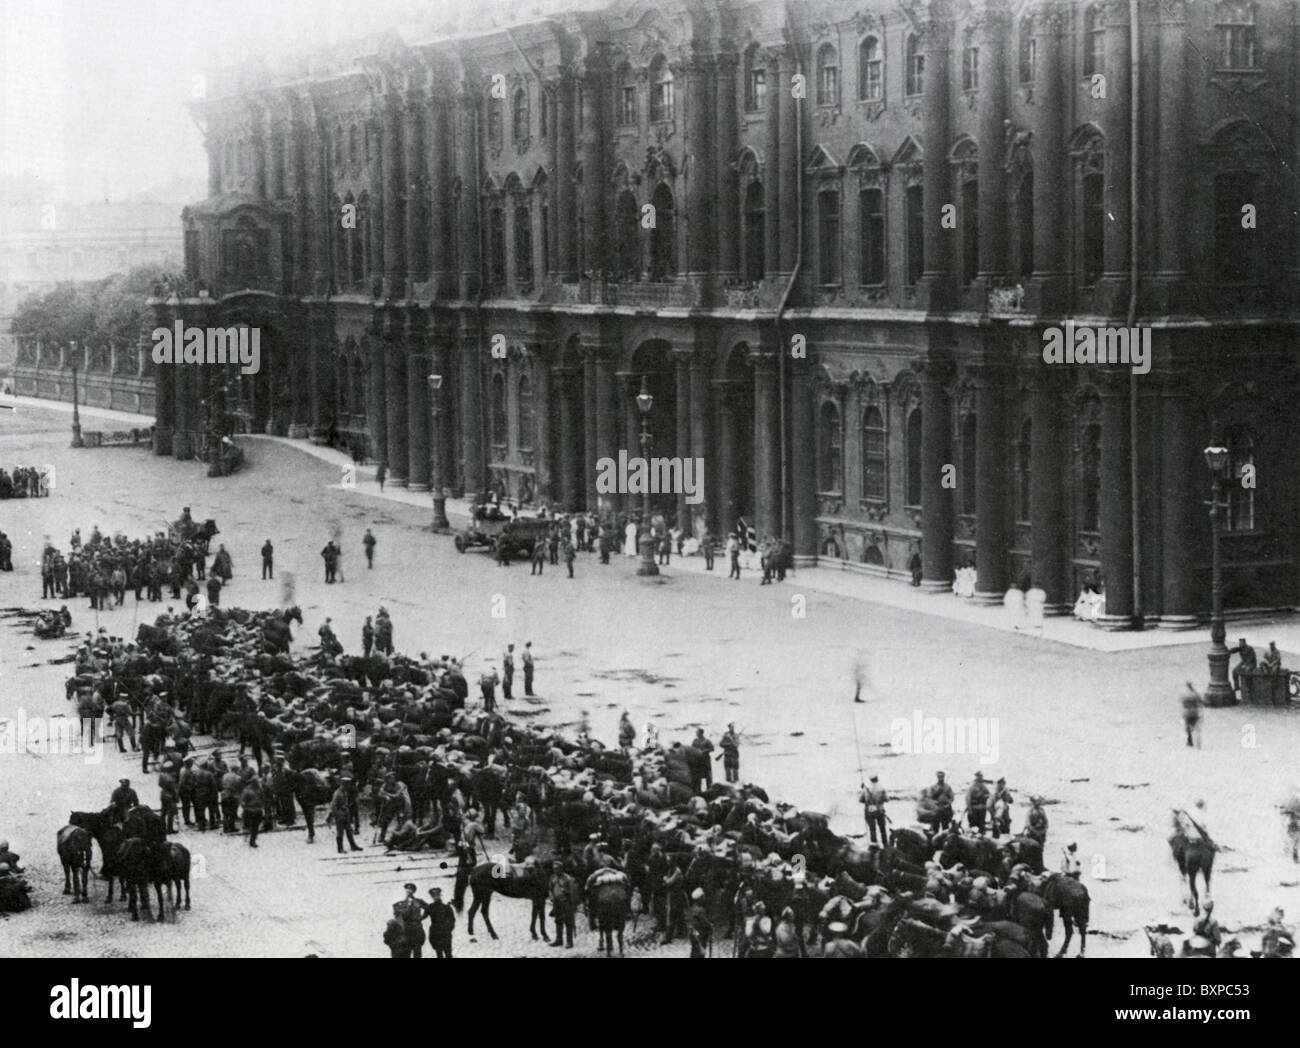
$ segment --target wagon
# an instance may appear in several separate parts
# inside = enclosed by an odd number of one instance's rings
[[[486,515],[481,516],[476,512],[475,519],[464,529],[455,536],[455,548],[462,553],[471,548],[485,548],[498,556],[503,546],[506,555],[531,554],[536,542],[545,541],[553,522],[543,518],[516,518],[494,519]]]

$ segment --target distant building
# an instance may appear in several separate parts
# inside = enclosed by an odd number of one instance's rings
[[[300,436],[334,434],[388,464],[390,483],[501,495],[562,508],[636,512],[640,497],[597,501],[596,461],[639,448],[638,389],[648,383],[653,454],[703,457],[708,495],[702,508],[665,495],[656,504],[684,527],[726,533],[742,515],[764,535],[784,532],[800,555],[903,578],[919,542],[925,587],[941,591],[968,561],[976,568],[975,600],[991,602],[1022,578],[1045,588],[1049,613],[1067,610],[1084,582],[1104,584],[1106,621],[1188,625],[1208,607],[1208,474],[1201,455],[1217,417],[1232,455],[1224,544],[1230,607],[1292,607],[1300,594],[1300,486],[1291,467],[1299,441],[1297,199],[1300,8],[1284,0],[1227,3],[1139,0],[1139,26],[1130,27],[1128,3],[1051,0],[819,0],[809,3],[621,0],[602,8],[424,44],[387,43],[271,70],[253,65],[212,77],[199,115],[209,148],[209,198],[184,213],[187,290],[156,305],[160,323],[261,325],[263,369],[232,386],[251,427]],[[1127,329],[1131,303],[1152,341],[1151,368],[1044,363],[1044,338],[1065,322]],[[191,456],[214,370],[179,364],[159,371],[157,451]],[[1132,53],[1139,67],[1138,127],[1131,127]]]

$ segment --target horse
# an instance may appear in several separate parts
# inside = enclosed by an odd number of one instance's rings
[[[624,956],[624,931],[626,923],[631,915],[631,885],[624,873],[620,879],[610,879],[593,887],[589,903],[591,916],[595,922],[600,939],[599,948],[612,958],[614,936],[617,935],[620,958]]]
[[[188,849],[176,842],[166,842],[162,870],[168,889],[169,897],[171,897],[174,889],[173,910],[179,908],[182,888],[183,886],[185,899],[184,908],[190,910],[190,882],[191,858]]]
[[[165,920],[165,909],[162,891],[163,885],[168,878],[168,855],[165,845],[132,837],[123,840],[117,851],[117,861],[123,888],[127,894],[132,921],[139,921],[139,907],[149,914],[149,887],[152,882],[157,898],[159,924]]]
[[[1084,956],[1086,949],[1086,940],[1090,906],[1090,897],[1087,887],[1078,879],[1054,872],[1046,877],[1041,895],[1044,901],[1052,910],[1060,913],[1065,927],[1065,939],[1056,956],[1063,956],[1068,948],[1076,923],[1080,934],[1080,948],[1078,956]]]
[[[891,830],[889,843],[892,848],[910,862],[920,866],[930,859],[933,851],[928,835],[916,830],[905,828]]]
[[[1181,829],[1168,839],[1181,875],[1186,875],[1194,916],[1200,916],[1199,897],[1196,882],[1196,876],[1199,871],[1204,877],[1206,896],[1210,895],[1212,870],[1216,848],[1213,843],[1204,838],[1191,839]]]
[[[490,921],[490,902],[494,892],[509,898],[528,899],[532,904],[530,931],[534,940],[538,939],[537,926],[540,921],[541,939],[550,942],[546,927],[545,906],[549,884],[549,875],[542,865],[514,866],[508,863],[485,862],[476,866],[468,878],[473,900],[468,913],[467,930],[472,937],[474,918],[481,908],[484,923],[493,940],[499,939]]]
[[[74,894],[74,903],[89,902],[88,883],[93,854],[92,835],[88,830],[70,824],[58,831],[56,839],[57,850],[65,872],[65,886],[62,894]]]

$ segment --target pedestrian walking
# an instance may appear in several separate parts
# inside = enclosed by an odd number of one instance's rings
[[[563,554],[568,573],[568,578],[574,578],[574,571],[575,549],[572,543],[565,539],[563,547]]]
[[[363,538],[363,542],[368,570],[373,568],[374,548],[375,550],[376,540],[370,529],[367,529]]]
[[[1185,690],[1180,699],[1187,747],[1194,746],[1199,749],[1201,744],[1201,732],[1200,728],[1201,714],[1201,709],[1204,704],[1204,699],[1189,680]]]
[[[707,571],[712,571],[713,567],[715,551],[714,550],[714,541],[711,533],[706,530],[701,540],[700,545],[705,561],[705,566]]]
[[[532,642],[527,640],[522,657],[524,676],[525,696],[530,697],[534,696],[533,686],[534,674],[534,656],[531,648]]]
[[[269,537],[261,549],[262,571],[262,579],[274,579],[273,562],[274,548]]]
[[[376,476],[381,494],[383,491],[384,485],[387,473],[386,462],[381,460],[377,466],[376,471]]]
[[[729,579],[740,580],[740,545],[737,536],[733,533],[729,538],[727,544],[727,551],[730,561],[730,566]]]

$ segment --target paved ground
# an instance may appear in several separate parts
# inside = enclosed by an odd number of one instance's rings
[[[266,608],[282,601],[288,577],[307,620],[298,640],[310,641],[327,613],[346,646],[358,646],[362,619],[384,603],[393,614],[397,647],[466,656],[473,675],[509,642],[534,641],[540,703],[517,703],[512,715],[549,725],[575,725],[585,707],[597,735],[612,741],[622,707],[669,738],[690,736],[701,725],[714,737],[733,719],[743,732],[742,771],[777,797],[829,813],[841,833],[862,829],[854,799],[861,766],[899,797],[912,797],[941,766],[960,790],[978,767],[991,779],[1005,774],[1018,797],[1017,826],[1031,791],[1050,798],[1049,862],[1077,839],[1093,899],[1092,954],[1145,954],[1141,925],[1160,920],[1191,926],[1165,840],[1171,808],[1206,798],[1210,831],[1227,848],[1215,870],[1219,916],[1229,928],[1260,924],[1274,904],[1300,914],[1300,869],[1286,856],[1278,804],[1294,786],[1300,719],[1288,710],[1209,710],[1200,751],[1183,745],[1175,689],[1206,672],[1201,646],[1172,645],[1103,653],[898,606],[905,598],[941,609],[955,597],[920,597],[891,582],[852,580],[892,591],[887,602],[833,591],[816,570],[767,588],[675,563],[657,580],[636,579],[632,560],[580,557],[574,581],[553,567],[536,579],[521,565],[500,569],[483,553],[456,554],[449,538],[430,534],[427,495],[380,500],[366,482],[344,490],[337,464],[285,441],[248,440],[249,467],[237,477],[208,479],[199,465],[155,458],[142,449],[69,450],[66,414],[24,406],[0,416],[0,463],[54,463],[59,484],[51,499],[0,502],[0,527],[15,540],[15,574],[0,576],[0,607],[40,606],[37,560],[46,533],[64,545],[73,525],[138,533],[159,528],[187,503],[196,518],[216,517],[237,574],[224,602]],[[0,832],[23,855],[40,890],[38,909],[0,922],[0,952],[41,955],[384,955],[380,937],[389,906],[412,875],[422,887],[451,880],[436,858],[337,857],[325,839],[308,849],[301,830],[272,833],[255,853],[238,838],[191,834],[181,838],[202,861],[192,908],[167,929],[131,925],[116,904],[110,914],[97,884],[93,905],[73,907],[61,894],[52,840],[71,808],[100,808],[128,762],[112,753],[95,765],[78,756],[0,755]],[[62,712],[65,667],[48,663],[70,649],[66,642],[40,642],[0,620],[0,716]],[[891,743],[895,718],[911,720],[918,709],[924,717],[980,718],[988,763],[976,753],[899,752]],[[456,942],[463,955],[559,955],[528,940],[524,908],[500,899],[493,904],[500,944]],[[337,528],[343,533],[346,583],[326,587],[318,550]],[[100,617],[110,632],[125,634],[156,607],[127,606]],[[257,580],[257,548],[269,536],[277,547],[277,581]],[[852,705],[852,665],[864,653],[871,673],[866,705]],[[376,568],[366,572],[359,537],[368,525],[379,539]],[[913,803],[898,799],[889,812],[900,826],[911,822]],[[78,630],[94,626],[94,615],[79,600],[72,608]],[[571,956],[593,952],[595,938],[586,932]],[[140,794],[156,804],[152,782]]]

